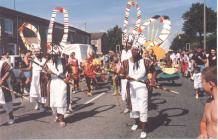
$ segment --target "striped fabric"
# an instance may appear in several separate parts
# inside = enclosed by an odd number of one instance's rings
[[[67,42],[68,34],[69,26],[69,22],[68,11],[65,9],[61,7],[56,7],[58,8],[53,9],[50,21],[47,37],[47,52],[50,53],[53,51],[57,52],[61,50],[61,48],[60,47],[56,47],[55,49],[51,47],[52,41],[52,36],[54,25],[55,20],[57,12],[62,13],[63,13],[64,19],[64,33],[62,39],[60,43],[60,45],[65,45]]]
[[[11,68],[9,64],[6,62],[4,62],[1,69],[1,78],[8,72],[10,72]],[[4,92],[5,102],[11,102],[12,100],[12,96],[10,91],[5,89],[6,88],[2,88],[3,94]],[[6,79],[5,79],[2,85],[8,88],[9,88],[8,84],[7,83]]]
[[[25,28],[29,29],[34,32],[36,36],[38,41],[36,45],[39,46],[40,46],[41,40],[41,38],[39,32],[36,27],[29,23],[25,23],[27,22],[23,23],[19,29],[18,30],[20,36],[24,44],[24,46],[28,49],[26,50],[34,51],[35,49],[34,45],[30,42],[28,42],[24,36],[23,32]]]
[[[136,0],[129,0],[126,7],[125,12],[124,20],[123,29],[122,39],[122,43],[125,44],[126,40],[127,42],[128,36],[130,34],[136,35],[134,34],[136,34],[139,28],[141,23],[142,13],[140,9],[139,5],[138,5]],[[129,33],[128,30],[129,21],[128,20],[130,13],[129,14],[131,7],[135,7],[137,11],[137,18],[134,29],[132,32],[133,33]]]

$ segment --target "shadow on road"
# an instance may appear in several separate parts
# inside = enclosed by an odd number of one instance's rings
[[[77,104],[78,101],[82,99],[79,97],[71,97],[71,104],[74,105],[72,104]]]
[[[168,108],[161,110],[157,116],[153,117],[149,117],[148,120],[148,132],[151,132],[158,128],[158,127],[163,126],[185,126],[183,125],[169,125],[171,121],[170,117],[176,117],[185,115],[189,113],[190,112],[186,109],[178,108]],[[179,114],[178,112],[179,110]]]
[[[107,90],[95,91],[94,90],[93,95],[96,95],[101,94],[101,93],[110,91],[112,89],[105,89]]]
[[[34,113],[30,113],[22,115],[23,116],[16,117],[16,123],[19,123],[29,121],[35,120],[36,121],[40,121],[38,120],[36,119],[38,119],[49,116],[53,115],[52,114],[51,112],[38,112]],[[39,122],[43,122],[46,123],[48,122],[41,121]]]
[[[165,99],[159,98],[155,98],[157,99],[149,99],[148,102],[148,108],[149,112],[151,110],[157,110],[158,109],[158,105],[163,104],[165,104],[167,101]]]
[[[72,107],[73,112],[77,111],[90,106],[94,105],[94,103],[89,103],[87,104],[77,104],[76,106]]]
[[[159,82],[160,86],[165,86],[178,87],[183,85],[180,83],[172,83],[160,82],[160,84]]]
[[[97,116],[97,114],[111,109],[115,107],[115,105],[102,105],[104,106],[97,107],[89,111],[87,111],[76,113],[72,116],[68,118],[66,118],[66,122],[69,123],[73,123],[77,121],[78,121],[91,117],[95,117],[96,114]]]
[[[21,106],[19,107],[13,107],[13,111],[15,111],[22,108],[25,108]],[[0,114],[6,113],[7,112],[3,109],[4,110],[0,111]]]

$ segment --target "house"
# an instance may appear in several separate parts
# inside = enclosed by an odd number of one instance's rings
[[[95,51],[98,53],[102,53],[104,54],[108,52],[107,43],[107,37],[106,33],[102,32],[97,32],[99,33],[91,33],[91,45],[95,46],[97,50]]]
[[[12,55],[18,55],[24,51],[26,49],[18,33],[18,29],[24,22],[28,22],[35,26],[39,31],[41,38],[41,44],[42,48],[45,52],[46,48],[47,36],[48,27],[50,22],[50,20],[38,17],[25,13],[10,9],[3,7],[0,6],[0,56],[3,52],[7,51]],[[68,38],[68,42],[72,44],[75,43],[86,44],[90,44],[91,42],[91,35],[88,33],[79,29],[70,26],[69,29]],[[61,41],[63,34],[64,29],[64,25],[56,22],[54,25],[53,36],[53,43],[57,44]],[[29,30],[27,34],[28,39],[33,40],[34,34]]]

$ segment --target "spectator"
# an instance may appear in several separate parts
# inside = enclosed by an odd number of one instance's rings
[[[216,49],[214,48],[212,48],[208,57],[208,65],[209,67],[213,66],[217,66],[217,60]]]
[[[196,67],[194,71],[194,73],[192,77],[193,81],[194,79],[194,83],[195,95],[196,99],[198,99],[202,88],[201,79],[201,75],[200,68],[198,67]]]
[[[217,99],[217,68],[216,66],[214,67],[209,67],[203,70],[202,75],[202,85],[204,90],[207,94],[211,96],[211,97],[207,102],[205,105],[204,112],[202,118],[200,122],[200,134],[198,138],[205,139],[217,139],[217,124],[218,126],[217,117],[217,108],[218,104]]]
[[[193,59],[196,66],[197,64],[198,68],[199,66],[200,68],[201,73],[205,67],[206,60],[206,56],[203,52],[202,48],[200,47],[198,47],[194,56],[193,55]]]

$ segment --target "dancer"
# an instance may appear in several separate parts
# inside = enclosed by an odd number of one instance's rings
[[[55,122],[58,122],[60,126],[61,127],[65,127],[66,124],[64,118],[64,114],[66,113],[67,109],[67,85],[63,79],[59,77],[64,77],[64,70],[63,65],[61,60],[58,56],[57,54],[53,54],[52,59],[48,62],[47,67],[48,65],[48,71],[51,75],[51,80],[49,88],[50,96],[50,106],[55,116]]]
[[[133,37],[131,36],[129,36],[128,40],[126,42],[125,48],[122,50],[121,55],[121,65],[124,66],[123,63],[126,59],[127,60],[132,56],[131,51],[130,49],[133,43]],[[121,79],[121,93],[122,99],[125,103],[125,108],[123,112],[126,113],[130,112],[129,111],[126,99],[127,99],[126,96],[127,98],[126,93],[126,88],[127,80],[125,79]],[[124,74],[124,73],[120,71],[120,73]]]
[[[22,64],[22,66],[20,70],[22,71],[25,78],[26,78],[24,84],[24,92],[25,94],[29,94],[31,81],[32,73],[32,65],[30,59],[31,59],[31,55],[32,55],[31,51],[27,51],[25,54]]]
[[[88,87],[88,91],[87,96],[93,96],[93,90],[95,86],[96,82],[96,73],[95,68],[93,64],[93,61],[94,55],[90,55],[85,61],[83,65],[84,73],[86,81],[87,87]]]
[[[140,54],[140,51],[138,47],[134,46],[133,46],[132,50],[131,48],[132,56],[129,60],[124,61],[125,69],[125,70],[127,74],[128,83],[127,84],[127,89],[129,89],[130,96],[131,100],[131,108],[130,117],[134,119],[135,122],[134,125],[130,128],[134,131],[141,125],[142,130],[140,136],[140,138],[144,138],[147,136],[146,131],[147,122],[148,114],[148,89],[146,84],[132,80],[133,79],[145,81],[147,80],[147,74],[150,68],[149,65],[150,64],[149,61],[144,60]],[[154,81],[155,79],[153,76],[152,78],[151,85],[154,85]]]
[[[79,70],[78,59],[75,58],[75,52],[73,52],[70,54],[70,58],[68,59],[68,63],[71,67],[72,72],[72,76],[74,81],[73,93],[76,93],[80,91],[79,86]]]
[[[35,108],[35,110],[40,110],[40,112],[44,112],[45,110],[44,105],[46,102],[46,96],[42,96],[42,90],[46,91],[44,90],[46,89],[42,89],[40,85],[40,77],[43,67],[41,66],[44,66],[46,62],[46,59],[42,57],[42,54],[40,52],[40,48],[36,48],[34,54],[35,52],[35,56],[33,60],[32,61],[32,79],[30,89],[30,102],[34,102],[36,103]]]
[[[2,87],[3,86],[7,88],[9,88],[9,86],[7,82],[7,80],[10,74],[11,68],[9,64],[3,60],[0,60],[0,73],[1,71],[0,76],[0,104],[2,104],[4,109],[5,109],[5,110],[9,117],[8,124],[13,124],[15,120],[14,121],[13,109],[13,105],[12,96],[10,91]]]

